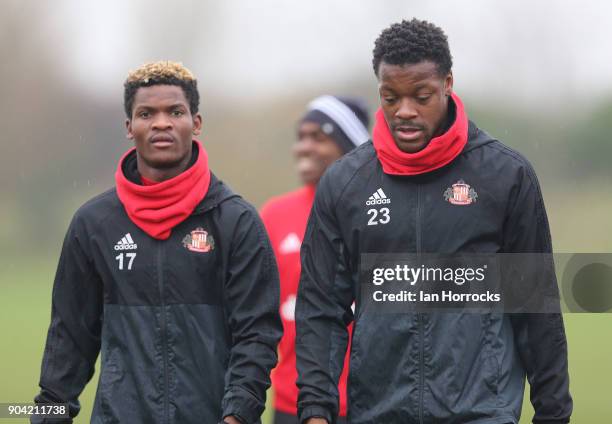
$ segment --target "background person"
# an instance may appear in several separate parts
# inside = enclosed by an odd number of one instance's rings
[[[294,312],[300,273],[300,248],[318,182],[328,166],[346,153],[369,139],[368,129],[369,121],[368,111],[365,101],[355,98],[327,96],[322,96],[313,100],[298,125],[298,139],[293,148],[293,152],[296,162],[296,168],[303,185],[300,189],[271,199],[262,207],[261,215],[269,235],[278,262],[281,286],[281,306],[280,311],[285,333],[279,345],[279,363],[272,375],[272,384],[274,391],[274,424],[297,424],[297,373],[295,363],[295,335]],[[346,384],[348,367],[347,362],[338,385],[340,404],[340,417],[346,416]],[[341,417],[338,422],[345,422]]]

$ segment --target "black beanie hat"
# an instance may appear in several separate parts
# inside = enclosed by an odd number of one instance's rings
[[[364,100],[357,98],[325,95],[318,97],[309,103],[308,110],[300,122],[313,122],[319,124],[323,132],[335,141],[345,153],[365,142],[370,138],[368,131],[369,123],[369,113],[367,105]]]

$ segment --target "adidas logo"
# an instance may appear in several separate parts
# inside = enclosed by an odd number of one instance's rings
[[[133,250],[137,249],[137,245],[132,238],[129,232],[124,237],[115,244],[114,249],[114,250],[118,251],[119,250]]]
[[[377,191],[372,194],[366,202],[367,206],[383,204],[390,204],[391,200],[385,195],[384,191],[380,188]]]
[[[285,321],[295,321],[296,294],[290,294],[282,304],[280,309],[280,313],[282,317],[283,317]]]
[[[279,247],[279,251],[283,254],[298,253],[300,252],[301,245],[301,241],[297,234],[292,232],[284,238]]]

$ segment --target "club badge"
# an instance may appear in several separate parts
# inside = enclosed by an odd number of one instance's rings
[[[198,227],[189,234],[185,236],[182,242],[185,248],[191,251],[197,252],[204,253],[208,252],[214,249],[214,240],[212,236],[206,231],[202,228]]]
[[[444,199],[450,203],[456,205],[468,205],[477,201],[478,195],[476,191],[469,185],[462,180],[460,180],[445,190],[444,195]]]

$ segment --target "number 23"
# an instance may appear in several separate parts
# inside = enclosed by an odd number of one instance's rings
[[[382,224],[382,225],[386,224],[390,222],[390,212],[389,208],[384,207],[379,210],[375,209],[369,209],[367,212],[368,215],[372,215],[368,221],[368,226]],[[379,216],[380,213],[380,218]]]

